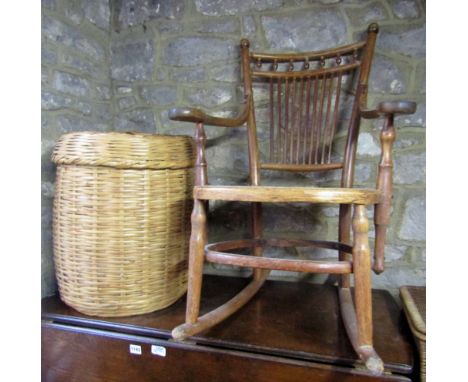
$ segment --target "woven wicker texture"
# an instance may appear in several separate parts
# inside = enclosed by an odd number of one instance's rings
[[[193,183],[193,155],[191,139],[187,137],[166,137],[143,134],[107,133],[91,133],[83,132],[69,134],[62,137],[54,152],[53,160],[58,163],[54,204],[54,258],[60,295],[63,301],[84,314],[96,316],[124,316],[146,313],[166,307],[174,302],[186,292],[188,243],[190,230],[189,219],[192,207],[191,194]],[[158,161],[153,149],[165,160]],[[144,162],[149,163],[150,168],[142,167]],[[144,153],[148,153],[149,160],[144,160]],[[163,163],[172,168],[162,169]],[[98,157],[98,153],[102,153],[104,159]],[[136,169],[128,168],[134,165]]]
[[[82,165],[105,166],[116,168],[149,169],[168,169],[185,168],[193,166],[194,161],[193,152],[193,140],[186,136],[165,136],[140,133],[102,132],[73,132],[62,136],[59,140],[52,155],[52,160],[57,164],[69,164]]]
[[[400,289],[400,295],[403,305],[404,311],[408,321],[411,330],[413,334],[419,351],[420,359],[420,369],[421,381],[426,381],[426,323],[425,325],[426,317],[426,288],[419,286],[402,286]]]

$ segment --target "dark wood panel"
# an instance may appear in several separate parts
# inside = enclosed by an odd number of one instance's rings
[[[349,382],[384,381],[410,381],[406,377],[391,375],[384,375],[380,377],[373,377],[366,371],[355,370],[347,368],[316,364],[311,362],[292,360],[279,357],[216,349],[198,345],[177,343],[92,329],[71,327],[59,324],[43,323],[42,334],[42,380],[46,382],[77,381],[139,382],[154,381],[188,381],[192,382],[219,381],[227,382],[242,381],[274,382],[309,381],[345,381]],[[157,345],[166,347],[166,357],[151,354],[151,345]],[[142,355],[130,354],[129,349],[130,344],[141,346]]]
[[[356,356],[346,335],[339,311],[336,288],[334,286],[274,281],[267,281],[255,297],[242,309],[224,322],[192,339],[201,344],[273,355],[286,356],[292,358],[349,366],[355,364]],[[43,299],[43,317],[54,321],[165,339],[169,338],[171,329],[184,321],[185,300],[181,299],[169,308],[149,314],[131,317],[103,319],[86,316],[65,305],[56,297]],[[376,351],[381,355],[387,370],[404,374],[411,373],[414,363],[411,336],[402,311],[389,293],[382,290],[373,290],[374,324],[374,338]],[[202,301],[202,313],[210,310],[226,301],[243,287],[249,281],[245,279],[211,276],[205,276]]]

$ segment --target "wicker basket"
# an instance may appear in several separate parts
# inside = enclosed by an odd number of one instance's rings
[[[402,286],[400,289],[400,296],[402,301],[405,314],[419,351],[420,365],[420,374],[422,382],[426,382],[426,323],[425,325],[426,317],[426,304],[425,300],[426,294],[426,287],[408,286]]]
[[[129,133],[75,132],[62,136],[56,146],[51,159],[57,164],[56,192],[54,203],[53,237],[56,274],[61,299],[70,306],[87,315],[112,317],[133,315],[151,312],[169,306],[186,292],[188,243],[190,230],[189,219],[192,203],[191,197],[194,159],[193,141],[190,137]]]

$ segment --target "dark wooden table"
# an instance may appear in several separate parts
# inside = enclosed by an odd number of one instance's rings
[[[216,327],[184,343],[178,343],[170,340],[170,329],[183,322],[185,307],[184,298],[166,309],[150,314],[121,318],[101,318],[86,316],[63,304],[58,297],[44,298],[42,304],[42,381],[270,381],[408,381],[413,379],[414,351],[412,339],[403,313],[387,291],[373,290],[375,348],[384,361],[386,373],[379,377],[371,376],[360,364],[347,338],[339,314],[336,288],[332,286],[272,281],[268,281],[254,299],[240,311]],[[245,279],[210,276],[205,276],[202,310],[209,310],[230,298],[247,283]],[[142,354],[131,354],[130,345],[135,353],[140,349]]]

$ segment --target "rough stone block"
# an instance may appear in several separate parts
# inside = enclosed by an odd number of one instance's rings
[[[118,20],[121,28],[125,29],[132,26],[141,25],[153,19],[179,19],[182,17],[185,6],[185,0],[173,0],[169,1],[157,0],[122,0],[120,12],[118,16]]]
[[[331,186],[339,186],[339,182],[341,178],[340,172],[336,171],[331,171],[327,172],[314,172],[306,174],[305,176],[309,181],[308,185],[313,186],[317,185],[318,186],[330,185]],[[354,181],[356,186],[360,186],[371,180],[372,168],[376,166],[369,163],[357,163],[355,169],[355,177]]]
[[[175,102],[177,97],[176,87],[172,86],[152,85],[150,86],[143,86],[141,89],[141,94],[142,98],[151,104],[156,105],[166,105],[171,104]]]
[[[357,153],[358,155],[367,156],[376,156],[380,155],[381,152],[380,145],[376,143],[376,142],[372,134],[368,133],[361,133],[359,136],[357,149]]]
[[[224,104],[232,99],[232,95],[231,91],[227,88],[217,87],[213,89],[200,88],[196,89],[186,89],[186,97],[191,104],[207,107],[212,107]]]
[[[210,78],[217,81],[230,82],[240,83],[241,79],[241,75],[240,62],[235,64],[228,64],[216,67],[211,71]]]
[[[326,223],[310,213],[306,208],[295,208],[289,205],[272,205],[268,204],[263,206],[264,226],[265,232],[274,232],[291,233],[293,237],[311,238],[312,237],[323,237],[326,231]]]
[[[343,44],[347,42],[346,23],[342,15],[337,9],[331,8],[315,8],[312,10],[304,10],[286,15],[272,16],[262,16],[261,20],[265,33],[266,38],[271,49],[279,50],[310,51],[324,49],[334,46]]]
[[[395,125],[398,127],[426,127],[426,104],[423,100],[423,102],[417,102],[417,109],[415,113],[410,115],[404,115],[395,117]]]
[[[173,33],[173,34],[182,32],[184,30],[184,26],[183,22],[176,20],[168,20],[170,21],[165,21],[158,23],[158,29],[161,34],[169,34]]]
[[[172,74],[172,78],[175,80],[183,82],[189,82],[204,81],[206,77],[206,70],[203,68],[188,68],[190,69],[183,68],[181,69],[175,68]]]
[[[107,124],[98,122],[73,115],[58,115],[57,118],[57,125],[61,134],[59,135],[66,133],[74,131],[87,131],[91,130],[102,131],[109,131],[109,125]]]
[[[89,95],[90,86],[88,80],[80,76],[68,73],[62,72],[56,72],[54,76],[53,87],[58,91],[70,94],[77,96],[85,97]]]
[[[119,98],[118,101],[119,109],[123,110],[126,109],[130,108],[136,105],[136,101],[134,97],[121,97],[123,98]]]
[[[339,207],[337,206],[330,206],[328,207],[323,207],[322,210],[323,215],[327,217],[338,217],[339,215]]]
[[[418,93],[423,94],[427,93],[426,92],[426,67],[425,62],[424,62],[417,66],[415,81],[416,81],[415,85],[415,89]]]
[[[222,136],[217,139],[212,136],[214,135],[209,135],[210,138],[208,142],[207,159],[211,173],[216,176],[220,176],[234,174],[243,175],[247,176],[248,172],[248,165],[247,148],[245,144],[241,145],[232,143],[232,140]]]
[[[50,72],[49,68],[45,67],[46,66],[41,66],[41,85],[48,85],[49,83],[50,76]]]
[[[98,120],[105,123],[110,124],[112,119],[111,107],[109,103],[93,103],[93,108],[94,114],[97,119]]]
[[[390,52],[397,53],[406,56],[420,58],[424,58],[426,53],[426,27],[425,24],[421,26],[407,25],[395,26],[397,25],[389,26],[382,26],[377,41],[377,49],[385,53]]]
[[[42,196],[41,201],[41,296],[44,297],[54,294],[56,290],[55,271],[53,260],[52,241],[52,198]]]
[[[416,269],[410,265],[404,267],[401,265],[391,267],[387,267],[385,271],[381,275],[376,275],[372,273],[372,284],[373,288],[380,289],[393,289],[398,290],[399,286],[404,285],[426,285],[426,280],[425,269]]]
[[[403,260],[405,258],[407,250],[407,246],[401,245],[390,245],[386,244],[385,247],[385,261],[386,263],[390,263]]]
[[[156,131],[155,121],[153,112],[150,110],[144,109],[141,109],[120,113],[116,115],[115,126],[116,131],[135,131],[140,132],[155,133]]]
[[[105,50],[96,40],[88,37],[81,31],[74,26],[70,26],[58,20],[53,19],[45,14],[42,20],[42,35],[54,42],[65,45],[65,46],[76,49],[97,61],[103,61],[105,57]]]
[[[48,181],[44,181],[42,182],[41,183],[41,195],[44,197],[49,198],[53,198],[54,196],[55,190],[55,186],[53,182]]]
[[[235,19],[229,18],[231,19],[223,19],[219,20],[217,19],[212,19],[197,21],[194,30],[201,33],[240,33],[240,28],[239,21]]]
[[[85,75],[88,75],[95,78],[102,77],[106,77],[108,74],[108,68],[105,66],[99,66],[89,60],[79,57],[69,53],[62,54],[62,65],[80,72]]]
[[[106,85],[97,85],[95,88],[97,97],[102,100],[110,100],[111,98],[111,91],[110,86]]]
[[[413,131],[409,132],[405,130],[399,130],[397,133],[397,137],[393,146],[394,150],[397,150],[403,149],[420,145],[421,148],[424,149],[425,141],[425,133],[423,130],[419,132],[415,132]],[[398,156],[400,154],[396,151],[395,152],[394,156]]]
[[[124,81],[128,81],[147,80],[151,79],[154,65],[154,49],[152,39],[147,40],[133,41],[113,44],[111,47],[111,75],[113,79]]]
[[[81,113],[85,115],[90,115],[92,110],[92,107],[90,103],[82,101],[77,101],[75,105],[76,109]]]
[[[41,0],[41,6],[50,9],[55,9],[56,5],[56,1],[54,0]]]
[[[425,181],[426,169],[426,159],[425,152],[420,153],[415,153],[403,154],[401,153],[395,156],[394,161],[394,183],[399,184],[411,184]]]
[[[400,19],[412,19],[419,18],[421,14],[420,8],[417,0],[389,0],[390,5],[396,17]]]
[[[133,91],[131,86],[117,86],[116,88],[116,92],[119,94],[129,94]]]
[[[352,24],[356,26],[364,29],[363,27],[373,22],[389,19],[389,15],[385,7],[379,2],[372,2],[364,7],[356,8],[346,8],[346,13]]]
[[[84,18],[84,9],[81,0],[68,0],[66,5],[64,9],[65,17],[72,22],[77,25],[81,24]]]
[[[370,76],[369,83],[370,92],[388,94],[402,94],[407,92],[408,75],[404,70],[404,66],[396,63],[396,61],[380,55],[376,55],[373,61],[373,65]]]
[[[245,13],[252,11],[262,11],[281,7],[283,4],[283,0],[195,0],[195,4],[197,11],[205,15],[212,16],[235,15]]]
[[[53,183],[55,180],[55,166],[51,160],[51,156],[56,142],[60,135],[56,136],[51,139],[44,138],[46,136],[50,137],[51,133],[48,128],[47,130],[43,129],[42,131],[41,152],[41,181]],[[44,121],[44,115],[41,122],[43,126],[49,126],[48,122]]]
[[[193,66],[206,64],[217,61],[226,60],[230,60],[238,58],[238,47],[232,40],[213,37],[179,37],[169,41],[164,51],[164,62],[169,65],[180,66]]]
[[[424,246],[423,248],[419,247],[415,247],[413,250],[412,257],[412,262],[415,264],[421,264],[421,263],[425,265],[426,261],[426,249]]]
[[[41,63],[44,64],[52,64],[50,65],[56,64],[57,60],[57,53],[51,49],[49,48],[43,43],[41,47]]]
[[[400,225],[399,236],[402,239],[412,241],[426,241],[426,202],[424,197],[417,196],[407,200],[405,204],[405,209],[401,226]]]
[[[255,36],[256,28],[257,30],[255,20],[253,16],[248,16],[248,15],[242,17],[242,35],[247,37],[254,36]]]
[[[156,66],[154,75],[154,79],[157,81],[164,81],[169,80],[169,72],[168,68],[160,66]]]
[[[72,98],[62,95],[58,95],[46,90],[41,90],[41,108],[44,110],[57,110],[69,107],[73,102]]]
[[[87,20],[98,27],[108,32],[110,25],[110,7],[109,0],[84,0],[83,3],[84,10],[84,14]]]

